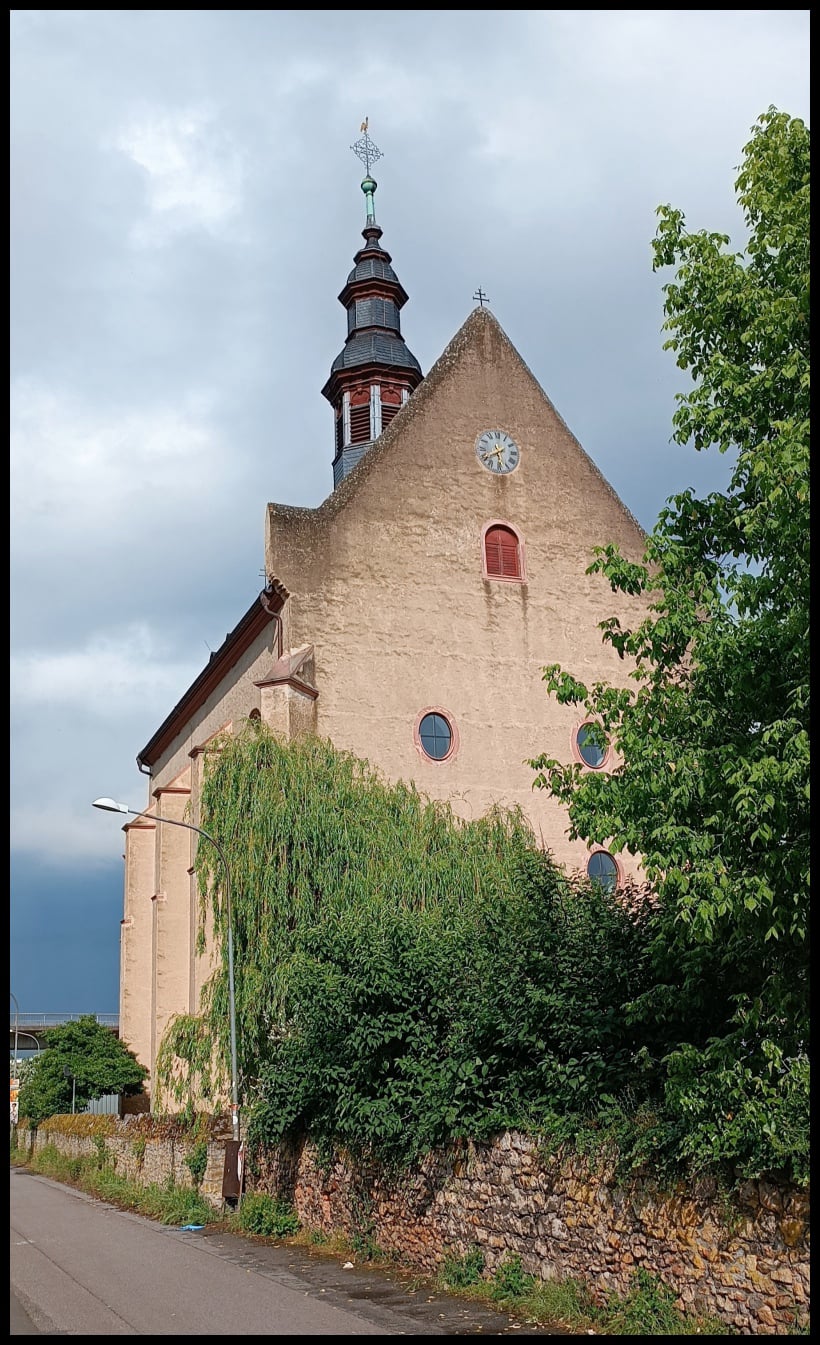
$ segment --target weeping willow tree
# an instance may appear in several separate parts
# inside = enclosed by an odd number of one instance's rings
[[[548,857],[537,851],[531,830],[521,811],[497,809],[478,821],[461,822],[448,804],[424,798],[411,783],[388,784],[369,764],[313,736],[284,743],[257,721],[248,721],[238,734],[219,737],[206,751],[199,825],[218,839],[231,869],[238,1066],[247,1090],[288,1031],[288,998],[302,951],[320,928],[328,938],[353,924],[377,928],[391,912],[414,911],[450,922],[475,918],[475,900],[509,901],[519,888],[523,871],[547,868],[559,878]],[[198,847],[195,868],[201,897],[196,951],[204,953],[209,927],[223,956],[201,995],[200,1016],[178,1015],[166,1032],[157,1059],[157,1086],[179,1101],[196,1096],[209,1100],[226,1086],[229,1045],[229,994],[224,871],[215,848],[203,844]]]

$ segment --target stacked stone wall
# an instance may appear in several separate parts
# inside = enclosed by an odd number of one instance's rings
[[[446,1255],[463,1255],[479,1247],[488,1275],[507,1258],[520,1256],[523,1269],[545,1280],[573,1278],[584,1282],[597,1297],[629,1291],[637,1266],[653,1273],[674,1291],[680,1308],[693,1314],[713,1316],[742,1334],[790,1334],[810,1317],[810,1212],[808,1191],[764,1181],[748,1181],[729,1198],[709,1180],[662,1191],[646,1180],[617,1181],[611,1171],[595,1170],[586,1160],[545,1155],[529,1137],[509,1132],[489,1146],[468,1144],[433,1154],[399,1179],[340,1157],[325,1167],[310,1144],[282,1145],[255,1156],[248,1169],[248,1187],[288,1201],[306,1228],[366,1241],[422,1270],[435,1272]],[[18,1131],[18,1144],[38,1150],[51,1143],[72,1157],[99,1152],[98,1131],[118,1171],[136,1181],[193,1185],[185,1158],[195,1140],[177,1120],[138,1116],[54,1118],[34,1132]],[[220,1208],[226,1129],[215,1126],[208,1137],[208,1164],[200,1191],[211,1204]]]

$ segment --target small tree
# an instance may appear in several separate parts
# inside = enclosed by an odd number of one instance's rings
[[[132,1095],[140,1093],[148,1071],[121,1040],[108,1028],[100,1024],[92,1014],[44,1032],[45,1049],[31,1063],[31,1069],[21,1085],[18,1113],[36,1125],[50,1116],[70,1112],[73,1098],[76,1109],[83,1110],[91,1100],[113,1093]]]

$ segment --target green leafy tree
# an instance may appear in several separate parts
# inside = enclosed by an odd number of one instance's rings
[[[253,721],[209,747],[203,784],[201,821],[230,856],[240,1088],[244,1130],[253,1148],[309,1134],[326,1160],[335,1148],[401,1165],[450,1140],[485,1141],[507,1128],[535,1132],[549,1145],[617,1149],[624,1171],[651,1163],[654,1173],[729,1166],[746,1175],[782,1168],[802,1177],[807,1170],[806,1074],[796,1068],[789,1088],[779,1088],[775,1055],[773,1079],[761,1084],[760,1049],[750,1064],[738,1051],[702,1070],[702,1050],[716,1030],[724,1037],[733,1009],[729,979],[719,966],[720,944],[696,944],[684,954],[665,939],[666,911],[639,890],[613,892],[594,883],[571,881],[539,847],[520,813],[496,811],[466,824],[404,783],[388,784],[365,763],[309,735],[284,743],[266,725]],[[187,1109],[227,1089],[228,1012],[224,868],[210,845],[196,854],[202,894],[201,934],[211,911],[222,955],[200,998],[200,1016],[171,1020],[157,1055],[155,1086]]]
[[[698,499],[690,489],[669,499],[646,543],[644,564],[629,563],[612,544],[597,548],[588,573],[603,575],[614,592],[648,595],[647,619],[628,630],[615,617],[602,624],[603,638],[635,666],[625,690],[600,683],[588,687],[556,664],[543,670],[548,692],[561,703],[581,705],[615,747],[619,764],[612,774],[594,773],[542,756],[532,760],[537,784],[567,805],[573,836],[639,855],[666,917],[655,950],[660,979],[650,1001],[634,1010],[679,1025],[681,1050],[668,1053],[665,1066],[669,1105],[691,1108],[721,1144],[719,1120],[750,1110],[775,1133],[780,1101],[807,1088],[809,852],[809,308],[810,138],[805,124],[770,107],[754,125],[735,184],[747,231],[744,251],[730,251],[726,235],[688,231],[682,211],[662,205],[654,247],[654,269],[677,268],[664,288],[666,344],[695,385],[677,396],[673,441],[730,455],[729,486]]]
[[[232,871],[238,1053],[245,1120],[252,1138],[266,1144],[307,1130],[317,1142],[404,1161],[455,1135],[480,1137],[556,1113],[581,1110],[628,1083],[635,1042],[619,1006],[646,988],[642,923],[595,886],[572,893],[567,879],[538,845],[520,813],[496,811],[466,824],[407,784],[386,782],[367,764],[311,736],[285,742],[254,720],[207,752],[201,812],[204,827],[224,845]],[[169,1024],[157,1056],[155,1083],[179,1103],[203,1095],[215,1042],[226,1055],[227,1008],[222,867],[214,862],[214,848],[202,846],[196,860],[202,891],[222,935],[222,961],[201,996],[201,1019],[181,1017]]]
[[[20,1090],[18,1114],[36,1125],[50,1116],[70,1112],[73,1098],[76,1110],[82,1111],[91,1100],[113,1093],[132,1095],[140,1092],[148,1071],[121,1040],[108,1028],[100,1024],[92,1014],[44,1032],[45,1048],[32,1062]]]

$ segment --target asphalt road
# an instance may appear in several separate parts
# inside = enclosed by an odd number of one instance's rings
[[[345,1271],[340,1259],[298,1248],[263,1243],[208,1229],[190,1231],[164,1226],[22,1169],[11,1168],[11,1334],[158,1335],[547,1335],[565,1332],[528,1326],[484,1303],[474,1303],[427,1289],[367,1265]]]

